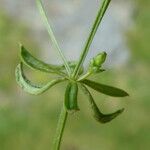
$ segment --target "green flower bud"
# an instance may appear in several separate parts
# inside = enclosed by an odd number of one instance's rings
[[[94,58],[93,58],[92,62],[93,64],[92,65],[96,67],[101,67],[101,65],[105,62],[107,54],[106,52],[103,52],[99,54]]]
[[[90,63],[89,70],[96,73],[98,73],[104,71],[100,69],[102,64],[105,62],[107,55],[107,53],[105,52],[101,52],[103,53],[100,53],[95,57],[92,59],[91,59]]]

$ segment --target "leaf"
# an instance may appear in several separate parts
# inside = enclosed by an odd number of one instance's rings
[[[89,101],[92,109],[93,115],[96,120],[101,123],[105,123],[109,122],[115,118],[119,115],[124,111],[124,108],[116,111],[116,112],[108,114],[104,114],[100,111],[95,102],[91,94],[87,88],[82,84],[81,83],[82,89],[85,95],[87,95]]]
[[[43,71],[41,72],[54,73],[60,74],[64,76],[66,75],[61,71],[63,71],[65,70],[65,66],[63,65],[56,65],[44,63],[44,62],[36,58],[30,53],[29,53],[25,47],[21,45],[21,58],[22,62],[28,66],[29,67],[33,69]],[[68,63],[71,69],[73,70],[75,68],[76,64],[76,62],[74,61],[68,61]],[[84,73],[83,72],[83,66],[80,71],[80,74]]]
[[[60,82],[66,80],[63,78],[61,78],[53,80],[44,85],[35,85],[28,80],[24,74],[22,66],[22,63],[20,64],[16,67],[15,76],[16,74],[16,79],[17,83],[21,86],[23,90],[31,94],[37,95],[42,93],[44,92],[56,84]]]
[[[28,66],[33,69],[39,70],[43,72],[52,73],[58,72],[58,70],[62,70],[65,69],[64,65],[59,66],[57,65],[53,65],[45,63],[42,61],[36,58],[32,55],[21,45],[21,58],[22,62]]]
[[[123,90],[122,90],[118,88],[102,84],[89,80],[86,79],[82,81],[81,82],[87,85],[97,91],[104,94],[115,97],[122,97],[129,96],[129,94]]]
[[[68,111],[75,111],[79,110],[77,102],[78,88],[78,87],[77,83],[73,82],[69,82],[66,89],[65,96],[65,106]]]
[[[36,0],[37,2],[37,6],[41,15],[41,16],[43,20],[43,22],[48,32],[50,38],[52,42],[53,48],[55,48],[63,61],[64,64],[66,69],[67,74],[70,75],[71,71],[71,68],[70,68],[68,63],[62,51],[59,46],[54,34],[50,24],[48,20],[48,18],[46,12],[45,12],[43,4],[41,0]]]

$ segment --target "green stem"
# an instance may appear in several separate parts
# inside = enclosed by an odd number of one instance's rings
[[[82,76],[77,80],[78,82],[83,80],[88,77],[93,73],[92,71],[88,71],[87,73]]]
[[[69,76],[71,74],[71,70],[69,65],[59,46],[53,32],[47,17],[46,13],[45,13],[43,5],[41,0],[37,0],[37,5],[39,9],[41,15],[44,23],[49,34],[51,40],[54,47],[58,52],[64,63],[66,70]]]
[[[86,42],[85,46],[82,53],[81,52],[81,56],[80,56],[78,64],[77,64],[73,73],[73,78],[76,78],[78,75],[80,69],[86,57],[92,42],[99,26],[106,11],[108,7],[111,0],[104,0],[101,7],[100,8],[98,12],[97,16],[95,20],[92,28],[88,38]]]
[[[57,126],[55,137],[54,136],[53,146],[52,150],[59,150],[60,148],[62,138],[65,126],[67,120],[68,112],[66,110],[64,105],[63,105],[60,115]]]

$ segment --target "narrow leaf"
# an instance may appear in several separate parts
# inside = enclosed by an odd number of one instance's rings
[[[85,46],[80,56],[78,64],[77,64],[75,69],[73,73],[73,76],[77,77],[79,71],[81,66],[82,66],[85,59],[87,55],[89,50],[94,38],[100,24],[109,5],[111,0],[103,0],[102,4],[99,8],[99,10],[94,22],[89,35],[85,44]]]
[[[66,70],[68,74],[68,76],[71,72],[71,68],[70,68],[65,56],[64,55],[59,46],[52,30],[51,26],[49,22],[45,11],[44,12],[44,7],[42,1],[40,0],[36,0],[37,2],[37,6],[38,8],[44,23],[47,30],[50,38],[52,42],[53,46],[58,52],[64,63]]]
[[[93,115],[96,120],[101,123],[105,123],[109,122],[115,118],[119,115],[124,111],[124,108],[116,111],[116,112],[108,114],[104,114],[100,111],[95,102],[91,94],[87,88],[82,84],[81,83],[82,89],[85,95],[87,95],[89,101],[92,109]]]
[[[65,96],[65,106],[68,111],[75,111],[79,110],[77,102],[78,88],[78,87],[77,83],[71,82],[69,82],[66,89]]]
[[[58,69],[63,68],[64,70],[64,66],[60,66],[47,64],[40,60],[36,58],[32,55],[21,45],[21,58],[22,62],[29,66],[30,67],[34,69],[39,70],[45,72],[53,73],[54,72]]]
[[[61,71],[65,70],[65,66],[63,65],[54,65],[45,63],[42,61],[36,58],[30,53],[29,53],[25,47],[21,45],[21,58],[22,62],[28,66],[33,69],[39,70],[43,72],[52,73],[57,73]],[[72,68],[74,68],[76,64],[75,62],[68,62],[69,66]]]
[[[22,64],[19,64],[16,68],[15,75],[16,73],[16,79],[17,83],[21,86],[23,90],[31,94],[37,95],[42,93],[44,92],[56,84],[60,82],[66,80],[63,78],[61,78],[53,80],[44,85],[35,85],[28,80],[25,75],[23,71]]]
[[[129,94],[123,90],[118,88],[102,84],[89,80],[86,79],[82,81],[81,82],[87,85],[97,91],[104,94],[115,97],[122,97],[129,96]]]

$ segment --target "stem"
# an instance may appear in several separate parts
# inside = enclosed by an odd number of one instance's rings
[[[67,119],[68,113],[65,108],[64,105],[63,105],[60,115],[57,126],[56,132],[53,143],[53,147],[52,150],[59,150],[60,148],[62,138],[65,126]]]
[[[86,42],[85,46],[82,53],[81,52],[81,56],[80,56],[78,64],[77,64],[73,73],[73,77],[76,78],[78,75],[80,69],[86,57],[92,42],[99,26],[106,11],[108,7],[111,0],[104,0],[101,7],[100,8],[98,12],[97,16],[95,20],[92,28],[88,38]]]
[[[45,13],[43,5],[41,0],[37,0],[37,5],[39,9],[41,15],[44,23],[45,25],[51,40],[54,48],[57,50],[64,63],[66,70],[69,76],[71,74],[71,70],[69,65],[59,46],[53,32],[47,17],[46,13]]]
[[[78,82],[83,80],[88,77],[93,73],[92,71],[88,71],[87,73],[82,76],[77,80]]]

